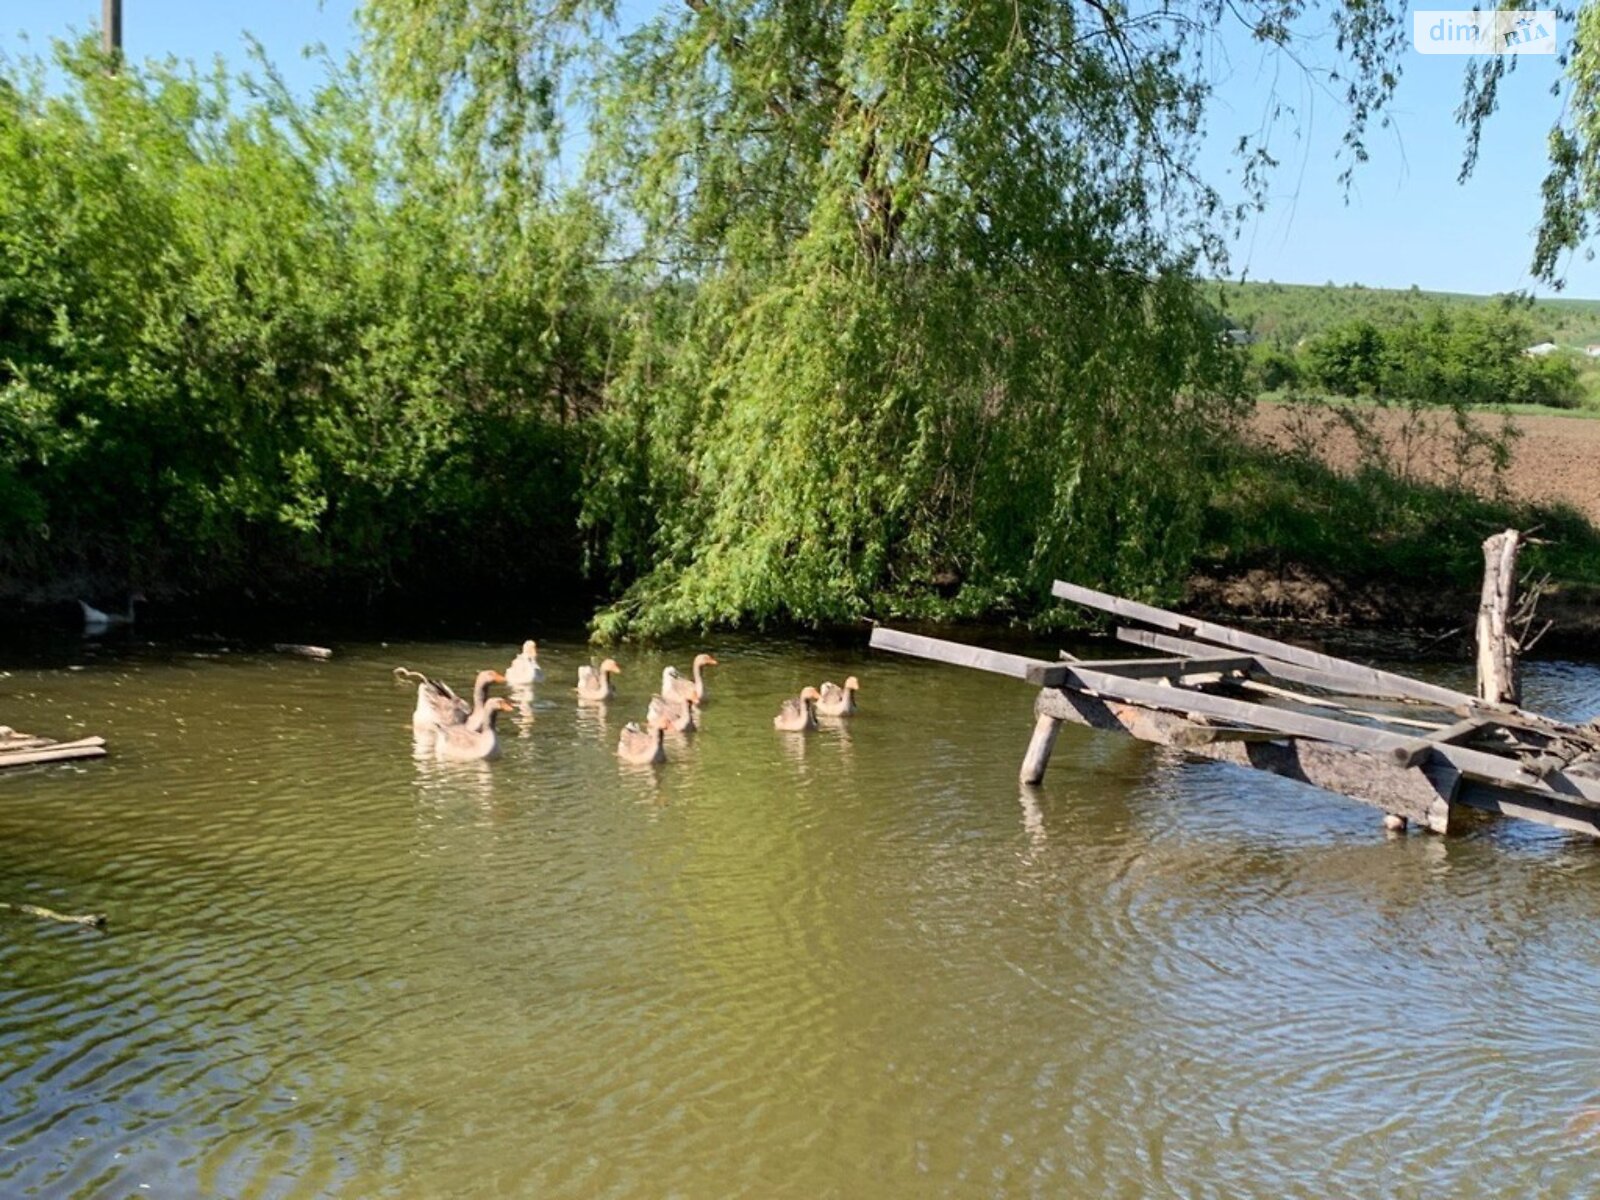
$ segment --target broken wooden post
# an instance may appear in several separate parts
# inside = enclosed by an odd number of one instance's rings
[[[1476,628],[1477,646],[1477,692],[1480,699],[1491,704],[1517,704],[1519,699],[1517,683],[1517,658],[1520,645],[1509,629],[1515,596],[1517,560],[1520,548],[1520,536],[1517,530],[1508,529],[1489,538],[1483,544],[1485,567]]]
[[[1061,724],[1059,719],[1041,713],[1036,718],[1035,726],[1024,758],[1020,774],[1021,783],[1029,785],[1036,785],[1042,782]]]

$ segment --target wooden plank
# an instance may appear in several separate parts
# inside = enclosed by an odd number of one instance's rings
[[[99,745],[74,743],[0,755],[0,768],[21,766],[53,761],[105,756],[107,752],[103,744]]]
[[[1290,739],[1251,742],[1225,741],[1196,745],[1184,744],[1188,729],[1196,728],[1180,716],[1071,692],[1044,688],[1036,699],[1036,713],[1094,728],[1128,733],[1141,740],[1175,747],[1196,756],[1276,774],[1334,792],[1441,831],[1448,826],[1448,811],[1460,778],[1448,765],[1433,765],[1426,768],[1402,768],[1385,759],[1321,742]]]
[[[1092,660],[1071,660],[1071,666],[1085,667],[1128,678],[1144,679],[1155,678],[1173,680],[1192,675],[1246,672],[1256,667],[1255,658],[1245,655],[1220,655],[1211,653],[1197,656]],[[1067,678],[1060,662],[1030,668],[1027,677],[1029,682],[1045,686],[1057,686]]]
[[[1403,700],[1386,691],[1376,692],[1352,684],[1349,680],[1328,672],[1299,666],[1266,655],[1256,654],[1255,658],[1263,674],[1289,682],[1315,687],[1337,694],[1363,696],[1375,699]],[[1175,655],[1199,656],[1214,652],[1216,648],[1205,643],[1152,631],[1121,626],[1115,630],[1118,640]]]
[[[905,632],[878,626],[872,631],[869,643],[872,647],[953,665],[977,669],[1021,679],[1042,686],[1060,686],[1068,677],[1064,664],[991,650],[962,643]],[[1219,654],[1208,646],[1202,655],[1165,658],[1114,659],[1074,664],[1088,666],[1133,678],[1180,678],[1184,675],[1247,670],[1254,661],[1251,656]]]
[[[1030,670],[1036,667],[1054,665],[1041,660],[989,650],[960,643],[908,633],[883,627],[875,627],[872,632],[869,643],[871,647],[953,665],[986,671],[1024,680],[1028,679]]]
[[[1359,694],[1406,699],[1452,709],[1464,714],[1477,708],[1480,702],[1474,696],[1203,620],[1185,617],[1167,610],[1058,580],[1051,589],[1054,596],[1146,624],[1183,637],[1268,657],[1292,665],[1307,668],[1338,680],[1339,689]]]
[[[1256,680],[1240,680],[1238,685],[1241,689],[1290,701],[1297,704],[1336,711],[1367,720],[1398,726],[1423,730],[1430,734],[1448,727],[1446,723],[1401,716],[1362,708],[1325,696],[1315,696]]]
[[[1069,686],[1092,691],[1106,697],[1165,710],[1194,713],[1246,725],[1280,730],[1284,733],[1313,738],[1373,754],[1413,749],[1418,739],[1403,734],[1181,688],[1119,678],[1073,664],[1059,664],[1073,676]],[[1513,761],[1492,753],[1451,745],[1431,744],[1432,755],[1467,775],[1519,788],[1559,794],[1575,802],[1600,805],[1600,781],[1557,771],[1540,778]]]
[[[1448,831],[1451,808],[1460,805],[1508,817],[1517,818],[1600,839],[1600,812],[1553,797],[1533,796],[1476,780],[1464,779],[1443,763],[1409,770],[1376,758],[1314,741],[1245,744],[1225,743],[1194,747],[1182,746],[1180,729],[1190,723],[1177,716],[1048,689],[1041,693],[1039,707],[1075,724],[1130,733],[1143,741],[1174,746],[1193,756],[1261,770],[1323,789],[1417,822],[1440,833]]]
[[[1600,839],[1600,813],[1593,809],[1542,798],[1534,798],[1485,784],[1470,784],[1462,788],[1458,802],[1470,807],[1502,816],[1526,820]]]

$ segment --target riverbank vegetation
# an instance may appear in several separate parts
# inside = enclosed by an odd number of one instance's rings
[[[511,596],[528,608],[580,592],[600,598],[603,637],[718,623],[1037,613],[1057,575],[1151,598],[1175,596],[1198,559],[1282,537],[1282,503],[1241,502],[1260,460],[1239,455],[1249,362],[1222,336],[1200,275],[1220,258],[1224,200],[1187,167],[1205,96],[1162,35],[1097,18],[1089,38],[1072,8],[1028,3],[946,21],[936,5],[824,6],[796,21],[773,3],[670,9],[619,36],[606,6],[575,5],[554,16],[523,0],[406,4],[371,0],[361,60],[332,65],[315,95],[296,97],[262,61],[249,78],[112,64],[87,45],[57,47],[54,67],[11,61],[0,73],[0,503],[8,517],[0,573],[7,591],[127,584],[190,594],[247,592],[261,601],[403,597],[420,605]],[[1343,506],[1340,550],[1382,542],[1395,511]],[[1375,74],[1362,85],[1369,114],[1391,87]]]

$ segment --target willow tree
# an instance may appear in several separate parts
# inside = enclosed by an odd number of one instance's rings
[[[414,127],[438,131],[467,175],[514,189],[565,123],[584,161],[568,175],[610,219],[625,314],[588,481],[585,518],[599,563],[629,585],[600,632],[787,616],[811,621],[908,611],[977,612],[1037,604],[1053,575],[1070,574],[1141,594],[1172,590],[1196,549],[1209,447],[1238,411],[1235,372],[1192,285],[1198,264],[1216,265],[1231,207],[1194,169],[1212,27],[1233,3],[1134,11],[1092,0],[973,5],[939,0],[687,0],[623,30],[609,4],[566,0],[369,0],[364,18],[390,94]],[[1352,50],[1349,155],[1388,95],[1398,20],[1353,3],[1328,13]],[[1303,4],[1250,6],[1249,36],[1282,42]],[[1270,155],[1247,143],[1242,204],[1258,196]]]

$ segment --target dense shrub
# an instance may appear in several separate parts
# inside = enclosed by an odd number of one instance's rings
[[[516,244],[497,244],[482,227],[467,236],[445,190],[416,169],[405,178],[375,130],[361,80],[337,76],[310,104],[297,104],[270,77],[235,101],[239,82],[158,68],[110,74],[98,53],[85,46],[58,50],[63,87],[46,90],[38,68],[8,67],[0,91],[0,501],[7,511],[0,572],[36,581],[68,576],[210,588],[248,586],[286,594],[307,584],[367,594],[395,584],[573,576],[577,482],[585,449],[576,419],[599,391],[606,328],[569,240],[572,224],[547,211],[524,212]]]

